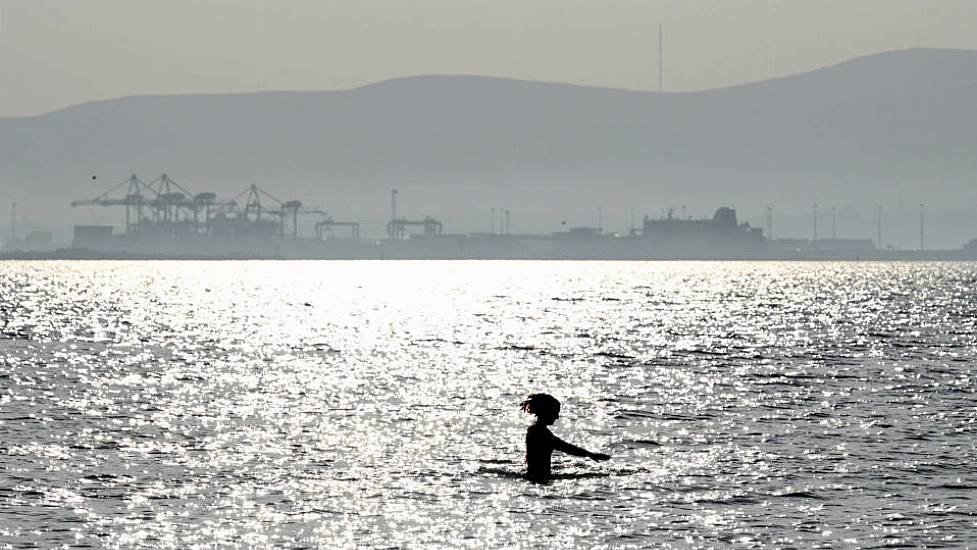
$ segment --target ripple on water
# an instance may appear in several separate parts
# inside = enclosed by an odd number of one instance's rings
[[[975,546],[977,521],[975,347],[977,265],[969,263],[379,262],[0,262],[0,546],[188,547],[193,545],[310,547],[617,547],[621,548]],[[555,433],[615,457],[603,464],[557,456],[552,484],[531,484],[521,478],[525,418],[516,406],[527,392],[547,390],[565,401]]]

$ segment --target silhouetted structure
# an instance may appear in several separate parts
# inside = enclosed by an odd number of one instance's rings
[[[718,208],[712,218],[700,219],[675,218],[671,209],[664,218],[658,219],[644,218],[640,240],[644,249],[653,257],[669,257],[684,258],[709,257],[721,258],[742,257],[756,257],[764,253],[766,245],[761,228],[753,228],[747,223],[738,223],[735,210],[730,207]]]
[[[422,220],[417,221],[400,218],[391,220],[387,225],[387,237],[393,240],[403,240],[409,237],[408,227],[417,226],[423,227],[423,235],[430,236],[441,235],[443,231],[443,226],[441,222],[430,217],[427,217]]]
[[[299,200],[282,201],[256,185],[250,185],[231,200],[220,200],[214,192],[192,193],[165,175],[147,184],[134,175],[93,199],[74,201],[73,206],[121,207],[125,213],[125,231],[116,235],[110,225],[76,225],[74,232],[74,245],[103,257],[111,255],[161,257],[356,259],[581,259],[632,260],[680,259],[851,259],[912,259],[916,256],[879,249],[871,239],[765,239],[762,230],[738,221],[735,209],[725,206],[717,209],[711,218],[697,219],[675,216],[672,210],[659,219],[645,217],[640,230],[634,226],[625,236],[604,232],[601,227],[576,226],[550,234],[511,234],[508,229],[509,211],[499,207],[499,232],[468,234],[445,234],[442,222],[432,217],[414,220],[399,215],[386,223],[386,239],[361,239],[359,222],[335,220],[324,211],[307,207]],[[315,238],[300,237],[300,217],[307,214],[319,216],[314,222]],[[935,251],[928,257],[973,257],[973,247],[956,251]],[[397,214],[397,192],[391,192],[391,214]],[[772,214],[767,208],[767,225],[772,229]],[[47,247],[37,237],[39,250]],[[598,208],[598,223],[602,222],[602,212]]]
[[[95,198],[73,201],[71,206],[125,207],[124,235],[113,235],[111,226],[75,226],[74,246],[103,250],[141,254],[204,255],[223,254],[230,250],[246,255],[250,249],[272,250],[277,246],[268,244],[286,238],[297,239],[299,232],[299,215],[314,214],[326,217],[317,228],[317,234],[328,225],[353,225],[353,239],[358,238],[358,224],[335,222],[322,210],[304,207],[299,200],[281,201],[256,185],[250,185],[231,200],[219,201],[213,192],[192,193],[165,174],[148,183],[133,175]]]
[[[651,219],[645,216],[642,234],[644,238],[655,239],[697,239],[701,238],[716,239],[743,239],[762,240],[762,232],[761,228],[752,228],[748,223],[738,224],[735,210],[730,207],[719,207],[711,219],[685,219],[673,217],[673,210],[669,210],[666,218],[660,219]]]
[[[327,238],[327,233],[334,227],[349,227],[351,231],[350,238],[355,241],[359,241],[360,231],[360,224],[355,222],[345,222],[335,221],[330,217],[316,223],[315,226],[316,235],[318,239],[322,240]]]

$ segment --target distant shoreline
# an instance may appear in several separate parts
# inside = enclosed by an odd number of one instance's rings
[[[424,257],[391,255],[383,257],[329,257],[246,254],[184,255],[149,254],[135,254],[120,252],[105,252],[76,248],[66,248],[49,251],[0,251],[0,261],[53,261],[76,260],[92,261],[96,260],[113,261],[352,261],[360,260],[377,261],[584,261],[674,262],[678,261],[735,262],[739,261],[758,262],[816,262],[820,261],[841,262],[913,262],[928,261],[951,262],[977,262],[977,252],[966,250],[900,251],[879,251],[867,254],[840,253],[828,250],[823,253],[769,254],[760,256],[722,257],[705,255],[684,257],[674,256],[650,257],[581,255],[575,256],[526,258],[501,255],[478,257],[459,256],[455,257]]]

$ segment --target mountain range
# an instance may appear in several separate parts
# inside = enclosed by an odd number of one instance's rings
[[[916,49],[875,54],[802,74],[708,91],[659,93],[473,76],[423,76],[395,79],[344,91],[158,96],[137,96],[87,103],[36,116],[0,118],[0,202],[18,201],[25,220],[63,232],[71,222],[121,223],[123,213],[109,209],[70,209],[70,199],[91,198],[136,172],[147,181],[165,173],[192,192],[211,191],[230,198],[254,182],[282,200],[298,199],[340,218],[365,222],[364,234],[379,234],[390,210],[389,190],[399,189],[400,212],[410,217],[437,216],[449,232],[487,231],[490,227],[490,209],[510,210],[512,232],[552,231],[568,225],[602,224],[610,230],[625,230],[633,218],[666,213],[704,216],[720,205],[734,205],[744,218],[760,224],[766,205],[782,216],[783,234],[807,232],[803,216],[817,203],[836,206],[849,237],[874,237],[876,204],[894,213],[901,202],[907,221],[923,201],[931,211],[962,211],[962,228],[944,230],[947,245],[958,246],[969,230],[977,237],[977,220],[969,227],[966,214],[977,202],[977,51]]]

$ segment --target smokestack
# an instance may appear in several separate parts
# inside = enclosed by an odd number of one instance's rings
[[[394,188],[391,192],[391,220],[396,220],[398,215],[397,208],[397,200],[398,190]]]

